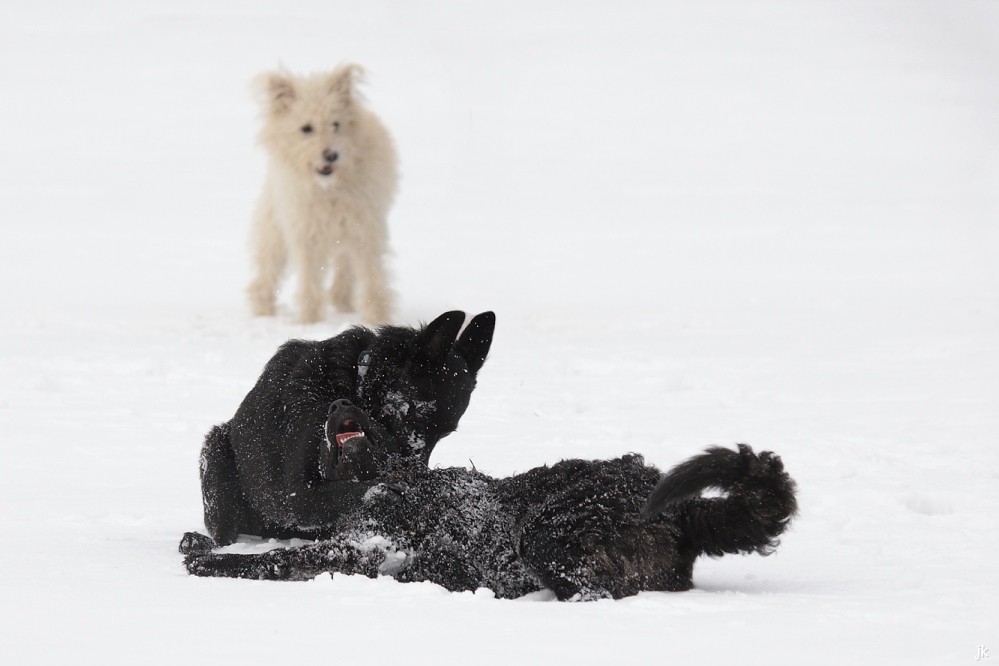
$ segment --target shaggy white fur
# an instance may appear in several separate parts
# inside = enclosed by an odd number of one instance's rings
[[[362,74],[361,68],[350,63],[327,73],[299,77],[282,71],[261,74],[255,82],[263,101],[263,125],[258,138],[269,155],[267,174],[254,217],[251,242],[257,274],[248,289],[253,314],[267,316],[275,314],[276,293],[289,261],[298,270],[298,319],[305,324],[322,320],[325,309],[325,276],[335,273],[328,291],[330,301],[339,311],[359,311],[366,322],[373,324],[389,322],[393,300],[384,265],[387,248],[387,216],[397,185],[396,156],[391,137],[378,118],[365,108],[355,88]]]

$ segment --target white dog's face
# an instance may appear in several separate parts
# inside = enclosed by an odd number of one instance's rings
[[[275,158],[295,171],[311,174],[324,187],[332,185],[339,171],[348,166],[351,149],[349,137],[354,113],[354,78],[359,75],[359,68],[348,64],[329,73],[302,77],[281,73],[265,73],[258,80],[264,99],[264,125],[260,133],[261,142]]]

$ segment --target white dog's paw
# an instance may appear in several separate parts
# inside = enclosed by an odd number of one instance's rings
[[[274,316],[276,313],[276,300],[273,294],[268,290],[261,289],[255,285],[251,285],[248,291],[250,301],[251,311],[254,316]]]
[[[340,312],[353,312],[357,310],[354,301],[352,285],[346,284],[335,279],[330,291],[330,300],[335,309]]]
[[[323,318],[322,308],[318,307],[307,307],[300,310],[299,315],[297,319],[297,323],[304,324],[312,324],[320,322]]]

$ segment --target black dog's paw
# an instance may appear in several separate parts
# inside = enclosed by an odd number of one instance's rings
[[[209,552],[215,548],[217,544],[211,537],[195,532],[188,532],[183,535],[178,548],[180,553],[185,555],[200,554]]]

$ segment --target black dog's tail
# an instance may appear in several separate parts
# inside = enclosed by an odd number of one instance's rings
[[[715,447],[676,466],[664,475],[648,499],[642,511],[642,518],[649,521],[667,510],[675,514],[684,536],[699,553],[716,556],[726,553],[755,552],[767,555],[779,544],[778,538],[796,513],[795,483],[785,471],[779,457],[770,452],[755,454],[749,446],[740,443],[738,451]],[[722,497],[702,498],[701,491],[713,487],[724,492]]]

